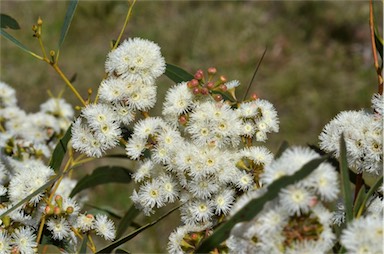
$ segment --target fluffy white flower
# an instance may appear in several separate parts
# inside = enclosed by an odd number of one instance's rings
[[[151,82],[165,72],[165,61],[160,52],[160,48],[156,43],[139,38],[128,39],[124,41],[114,50],[107,55],[107,59],[105,65],[106,72],[110,75],[116,74],[129,81],[140,79],[146,82]]]
[[[63,217],[59,217],[61,218],[50,218],[46,223],[48,230],[50,230],[52,234],[54,239],[61,240],[68,237],[69,236],[71,231],[70,229],[70,225],[67,220]]]
[[[0,81],[0,108],[4,108],[9,107],[16,106],[17,102],[16,93],[15,89],[10,86],[4,82]]]
[[[94,229],[95,229],[97,235],[101,236],[105,239],[108,240],[114,240],[116,232],[115,226],[112,220],[108,219],[109,218],[105,215],[101,214],[97,214],[95,217],[94,225]]]
[[[192,109],[194,104],[193,103],[193,98],[194,98],[193,94],[189,88],[188,87],[186,82],[182,82],[174,86],[167,91],[163,105],[163,112],[162,110],[163,115],[168,116],[172,116],[176,117]]]
[[[12,233],[11,238],[12,245],[22,254],[28,254],[35,253],[36,251],[37,246],[36,239],[36,235],[34,234],[34,230],[30,227],[22,227],[17,229]]]

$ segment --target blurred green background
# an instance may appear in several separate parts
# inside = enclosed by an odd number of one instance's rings
[[[219,73],[230,79],[238,79],[243,85],[237,96],[241,98],[252,77],[255,68],[266,47],[267,52],[251,88],[261,98],[266,99],[275,105],[280,117],[280,133],[272,134],[266,145],[275,153],[283,139],[294,145],[318,144],[317,137],[326,123],[342,110],[354,110],[370,106],[370,98],[377,89],[377,79],[373,65],[368,22],[369,12],[369,1],[137,1],[131,19],[123,38],[142,37],[158,43],[167,62],[178,65],[192,73],[201,68],[216,67]],[[70,29],[61,51],[59,64],[69,77],[76,75],[75,85],[85,98],[89,87],[96,90],[104,74],[105,55],[109,52],[111,40],[116,39],[123,24],[128,6],[127,2],[117,1],[80,1]],[[48,98],[47,89],[57,95],[65,86],[51,67],[25,53],[5,39],[1,38],[1,56],[0,79],[16,88],[20,107],[28,111],[37,111],[40,104]],[[38,42],[33,37],[31,28],[39,16],[43,19],[43,39],[48,50],[56,49],[68,2],[64,1],[7,1],[1,0],[1,12],[10,15],[19,22],[22,30],[8,31],[30,49],[40,54]],[[163,252],[169,232],[179,223],[176,215],[174,220],[160,223],[160,227],[150,231],[127,245],[132,252]],[[122,211],[130,205],[126,185],[97,187],[98,201],[108,201],[110,206]],[[165,76],[158,81],[160,98],[173,83]],[[376,24],[382,24],[382,4],[376,1]],[[69,90],[65,89],[64,97],[75,105],[79,104]],[[161,108],[161,98],[156,107],[158,112]]]

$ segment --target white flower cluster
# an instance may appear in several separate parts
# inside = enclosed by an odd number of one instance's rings
[[[75,122],[72,129],[73,147],[80,152],[86,154],[91,157],[101,157],[105,151],[114,147],[118,144],[122,134],[121,126],[127,125],[134,120],[136,111],[146,111],[150,109],[155,105],[157,92],[155,82],[156,78],[163,74],[165,70],[165,62],[162,56],[158,45],[150,41],[138,38],[134,38],[125,41],[108,54],[105,66],[108,77],[101,82],[98,93],[100,99],[98,103],[86,105],[82,110],[80,115]]]
[[[300,181],[281,190],[277,198],[267,203],[259,214],[249,222],[238,223],[232,230],[231,234],[226,243],[231,253],[327,253],[332,247],[336,238],[332,231],[332,213],[321,202],[336,200],[338,193],[338,178],[336,170],[329,163],[323,162],[309,176]],[[320,156],[309,148],[293,147],[286,150],[281,156],[266,166],[260,180],[267,186],[280,177],[293,174],[309,161]],[[235,213],[251,200],[260,196],[265,193],[265,188],[246,194],[237,202],[232,210],[231,214]]]
[[[381,175],[383,172],[383,113],[383,95],[375,94],[372,99],[372,106],[375,112],[371,113],[363,110],[357,111],[345,111],[341,112],[330,122],[325,126],[319,137],[320,143],[320,148],[327,152],[333,152],[336,157],[340,157],[340,137],[343,132],[346,143],[348,166],[359,173],[363,173],[363,172],[374,175]]]
[[[134,160],[140,160],[140,165],[132,177],[141,186],[133,192],[132,201],[149,216],[156,209],[178,200],[185,204],[180,208],[183,228],[180,232],[189,232],[194,228],[209,228],[214,220],[220,216],[228,214],[236,198],[238,192],[242,193],[260,187],[261,183],[259,177],[264,167],[272,161],[273,155],[266,147],[252,145],[252,140],[265,141],[267,133],[278,131],[278,120],[276,111],[269,101],[260,99],[235,103],[231,105],[231,101],[224,101],[220,95],[218,100],[214,93],[215,88],[223,87],[223,81],[219,81],[214,85],[209,87],[203,79],[198,80],[194,79],[189,82],[181,82],[168,90],[163,106],[162,117],[149,117],[139,121],[134,125],[133,132],[127,143],[126,148],[128,157]],[[180,234],[170,241],[170,250],[176,250],[179,243],[172,242],[173,239],[180,239]]]
[[[0,216],[6,212],[21,201],[36,191],[54,177],[55,173],[52,168],[46,166],[45,162],[52,154],[54,146],[68,128],[73,117],[74,112],[71,106],[62,99],[58,98],[52,98],[40,105],[40,112],[32,114],[28,114],[17,106],[16,95],[13,88],[4,83],[0,82],[0,190]],[[46,237],[65,243],[67,250],[75,250],[77,242],[76,232],[94,232],[108,240],[113,240],[115,235],[114,223],[104,215],[93,216],[80,213],[79,204],[87,197],[75,196],[76,200],[68,196],[78,181],[65,177],[59,181],[34,195],[27,202],[8,214],[0,217],[0,253],[23,253],[28,254],[37,252],[37,238],[39,227],[44,222],[48,233],[44,233]],[[88,218],[86,227],[83,217]],[[49,203],[50,197],[57,197]]]
[[[64,99],[52,98],[40,105],[40,111],[35,113],[28,113],[21,109],[17,105],[17,100],[15,90],[4,82],[0,82],[0,124],[2,127],[0,134],[0,145],[6,154],[18,159],[25,159],[31,157],[37,158],[42,157],[49,158],[51,152],[59,137],[63,135],[72,120],[74,112],[72,108]]]

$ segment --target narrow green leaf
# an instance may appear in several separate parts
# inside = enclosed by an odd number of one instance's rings
[[[380,36],[377,30],[377,29],[376,27],[374,32],[376,48],[377,49],[380,55],[382,61],[381,62],[382,66],[383,64],[383,40]]]
[[[140,213],[140,211],[132,204],[121,220],[117,229],[116,234],[116,238],[119,239],[125,232],[127,228],[131,225],[133,221]]]
[[[61,173],[60,173],[53,178],[46,183],[40,187],[35,191],[13,206],[2,214],[0,215],[0,219],[7,215],[30,200],[33,197],[38,194],[42,192],[56,182],[58,178],[63,174]]]
[[[350,185],[349,176],[349,172],[346,154],[347,153],[346,149],[346,145],[343,133],[340,139],[340,159],[341,181],[341,187],[344,200],[346,216],[346,223],[350,222],[353,218],[353,202],[352,204],[353,193]]]
[[[266,203],[276,198],[278,195],[281,189],[298,181],[299,181],[307,176],[312,172],[323,162],[328,158],[326,157],[321,157],[310,161],[307,163],[299,170],[292,175],[283,177],[278,179],[268,186],[265,194],[258,198],[252,200],[247,204],[238,212],[226,222],[218,227],[213,234],[203,241],[201,245],[197,248],[196,253],[206,253],[222,243],[225,240],[229,237],[231,229],[238,223],[244,221],[248,221],[255,217],[263,208]]]
[[[61,164],[63,160],[67,150],[67,146],[69,141],[71,138],[71,129],[72,125],[70,125],[63,137],[60,139],[53,152],[49,165],[56,173],[60,168]]]
[[[11,35],[2,29],[0,29],[0,34],[7,39],[12,42],[17,46],[23,50],[24,51],[34,56],[38,56],[30,50],[15,38]]]
[[[20,29],[20,27],[18,23],[15,19],[8,15],[1,13],[0,16],[0,22],[1,28],[8,28],[16,30]]]
[[[212,91],[212,94],[220,94],[225,101],[229,101],[233,103],[236,102],[234,99],[228,96],[224,93],[219,91]]]
[[[79,181],[72,191],[69,197],[72,197],[79,192],[85,189],[93,187],[98,185],[110,183],[129,183],[131,180],[131,171],[123,167],[117,166],[104,166],[98,168],[93,171],[91,175],[87,175],[81,179]]]
[[[59,51],[64,41],[67,34],[72,20],[78,3],[78,0],[70,0],[69,6],[68,6],[64,21],[64,23],[61,29],[61,33],[58,45],[58,50],[56,51]]]
[[[95,253],[98,254],[107,253],[111,253],[113,250],[126,242],[130,240],[143,231],[151,227],[159,222],[163,219],[165,218],[180,207],[181,206],[177,206],[165,214],[160,217],[156,220],[147,224],[140,228],[134,231],[122,238],[116,241],[102,249]]]
[[[86,254],[87,250],[87,245],[88,237],[86,236],[84,236],[83,239],[81,246],[79,250],[78,254]]]
[[[355,218],[358,213],[359,209],[361,206],[366,195],[366,189],[364,185],[363,185],[361,189],[360,189],[355,201],[353,208],[353,214]]]
[[[194,78],[194,76],[181,68],[171,64],[169,64],[167,62],[166,67],[165,75],[169,78],[176,83],[185,82],[189,81]]]
[[[358,212],[356,215],[357,217],[361,216],[364,210],[369,198],[371,197],[376,190],[380,187],[383,182],[383,176],[381,176],[376,182],[369,190],[365,196],[365,197],[360,206],[359,209],[355,209],[359,211]]]
[[[86,202],[86,206],[92,208],[92,210],[88,210],[88,213],[92,214],[96,214],[101,212],[102,213],[106,213],[109,217],[113,217],[114,219],[118,219],[118,220],[122,219],[122,216],[117,213],[118,212],[112,211],[113,209],[106,207],[101,207],[97,206],[87,203]]]
[[[118,254],[128,254],[131,253],[122,249],[115,249],[117,250],[113,253]]]

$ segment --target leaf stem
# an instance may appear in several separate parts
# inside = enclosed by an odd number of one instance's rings
[[[116,48],[118,45],[121,39],[125,29],[127,25],[133,9],[133,7],[136,2],[136,0],[133,0],[132,4],[130,4],[130,6],[128,10],[124,24],[116,41],[113,46],[112,50],[116,49]]]
[[[88,105],[87,104],[81,96],[76,89],[71,83],[56,63],[51,63],[51,65],[64,81],[66,84],[80,101],[83,105],[84,106]]]

